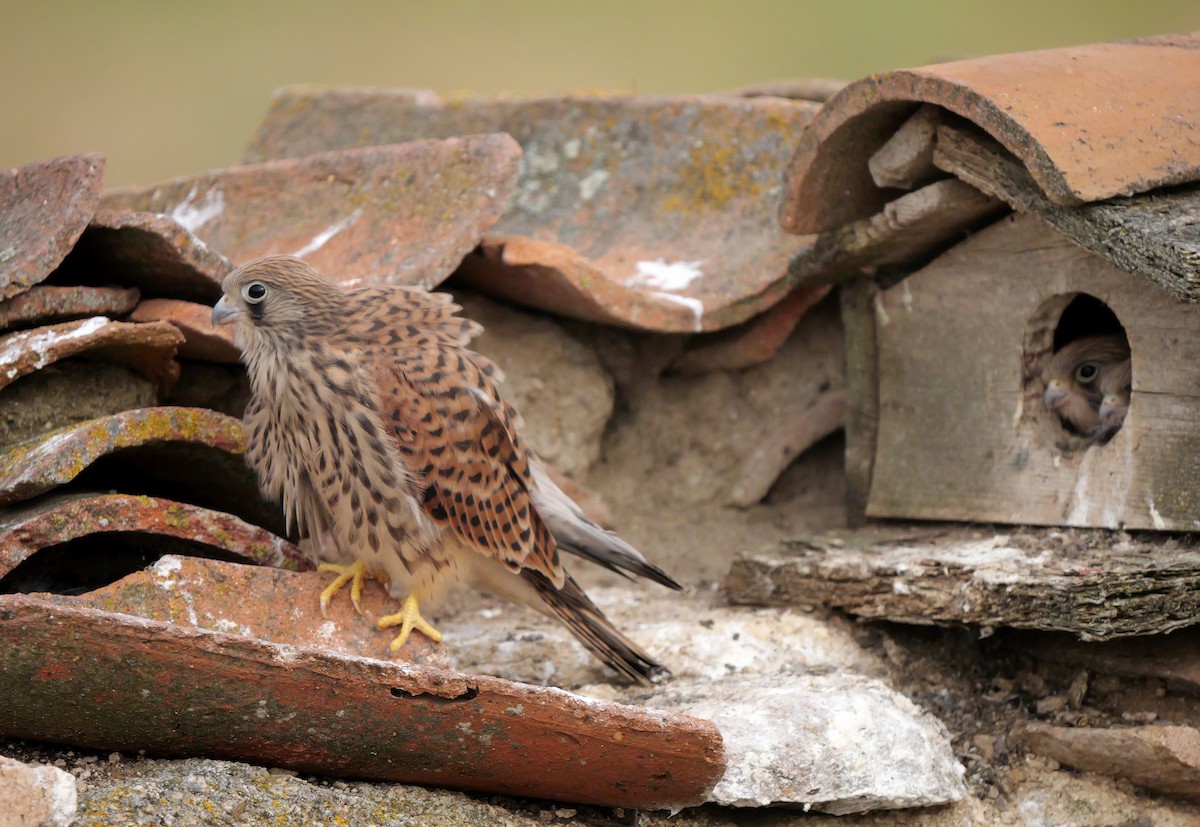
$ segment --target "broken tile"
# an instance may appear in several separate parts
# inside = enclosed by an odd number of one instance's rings
[[[245,760],[310,773],[404,782],[609,806],[670,809],[702,803],[724,770],[724,750],[714,724],[685,715],[587,699],[558,690],[514,684],[507,681],[257,640],[233,633],[210,631],[63,604],[66,599],[29,595],[3,595],[0,606],[0,735],[108,749]]]
[[[94,214],[100,199],[104,161],[103,156],[92,154],[66,156],[0,172],[0,298],[9,298],[44,280],[65,257]]]
[[[241,422],[226,415],[198,408],[158,407],[119,413],[53,432],[37,440],[13,446],[0,456],[0,507],[27,500],[82,477],[92,489],[119,489],[126,493],[150,493],[227,512],[281,535],[285,534],[280,508],[261,499],[256,481],[241,457],[245,445]]]
[[[178,366],[174,359],[177,346],[183,341],[183,336],[172,325],[162,322],[135,324],[113,321],[102,316],[95,316],[83,320],[61,323],[0,336],[0,389],[19,378],[60,360],[83,353],[128,365],[164,389],[169,387],[178,376]]]
[[[764,313],[737,326],[705,337],[698,337],[669,366],[670,371],[683,374],[694,374],[717,370],[740,370],[772,359],[790,336],[803,315],[829,293],[830,285],[798,287]]]
[[[7,301],[0,303],[0,330],[63,321],[92,316],[123,316],[134,308],[138,302],[139,292],[136,288],[39,285],[31,288]]]
[[[90,536],[139,533],[156,538],[171,538],[204,545],[262,565],[304,570],[310,567],[307,557],[289,542],[257,526],[249,524],[235,516],[189,504],[154,497],[119,494],[74,493],[40,498],[29,504],[8,509],[0,514],[0,579],[40,550]]]
[[[0,808],[5,824],[26,827],[69,827],[74,821],[77,809],[77,790],[75,777],[54,766],[28,764],[0,755]]]
[[[1013,745],[1079,770],[1125,779],[1159,793],[1200,799],[1200,730],[1187,726],[1153,726],[1100,728],[1052,726],[1036,722],[1022,724],[1009,738]]]
[[[102,316],[94,316],[86,319],[35,328],[0,336],[0,389],[21,377],[72,356],[81,355],[127,365],[165,390],[174,382],[178,375],[178,365],[174,360],[176,348],[184,339],[177,329],[166,323],[133,324],[113,321]]]
[[[1200,34],[1177,35],[1170,41],[1149,39],[993,56],[876,74],[853,83],[823,107],[800,138],[788,172],[782,225],[791,232],[813,234],[874,215],[895,193],[875,186],[867,161],[891,137],[921,102],[942,107],[978,125],[1019,158],[1052,203],[1066,207],[1200,179],[1200,141],[1192,125],[1200,116],[1200,99],[1186,91],[1200,83]]]
[[[665,98],[583,96],[519,100],[476,98],[446,101],[404,90],[321,89],[294,86],[279,91],[245,158],[253,161],[363,145],[498,130],[512,134],[523,147],[522,171],[515,198],[475,255],[467,256],[457,278],[501,298],[580,318],[661,331],[697,332],[720,329],[740,322],[778,301],[787,292],[786,261],[809,244],[777,229],[780,175],[815,107],[778,98],[740,99],[728,96]]]
[[[508,135],[490,134],[316,154],[309,157],[230,168],[138,189],[114,191],[104,195],[104,208],[163,213],[237,264],[265,254],[298,254],[320,271],[346,284],[420,284],[429,288],[445,279],[499,217],[514,191],[521,150]],[[145,294],[212,302],[220,291],[202,296],[156,290],[143,283]]]
[[[716,684],[675,682],[655,690],[644,702],[650,706],[707,718],[717,724],[725,741],[729,767],[712,792],[710,801],[732,807],[763,807],[784,804],[839,815],[883,809],[936,806],[960,800],[966,793],[963,767],[956,761],[947,731],[942,723],[878,680],[851,674],[820,675],[724,678]]]
[[[176,216],[106,207],[98,212],[55,274],[56,281],[91,283],[117,278],[123,283],[139,287],[145,296],[187,299],[211,304],[219,297],[221,280],[234,267],[222,253],[208,246],[177,219],[187,219],[187,213]],[[105,198],[111,201],[116,198],[110,195]]]
[[[830,605],[858,616],[907,623],[964,623],[1069,632],[1093,640],[1168,632],[1195,624],[1200,617],[1200,548],[1185,536],[1171,539],[1167,548],[1159,537],[1114,537],[1106,531],[1018,528],[1002,533],[970,526],[895,526],[839,531],[782,541],[736,558],[723,585],[731,601],[751,605]],[[1155,582],[1155,590],[1146,590],[1146,582]]]
[[[222,363],[237,364],[240,358],[240,351],[233,342],[232,332],[228,326],[214,327],[211,322],[212,306],[173,299],[149,299],[140,303],[130,317],[131,321],[139,322],[162,321],[174,325],[183,336],[184,340],[177,351],[180,358]]]

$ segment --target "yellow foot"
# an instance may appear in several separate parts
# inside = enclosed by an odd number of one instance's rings
[[[348,566],[328,563],[319,563],[318,570],[322,572],[331,572],[339,574],[320,594],[320,606],[324,617],[329,604],[334,595],[344,587],[347,582],[351,582],[351,600],[358,614],[362,613],[360,602],[364,580],[372,575],[361,562],[357,561]]]
[[[377,622],[377,626],[380,630],[396,626],[401,626],[400,633],[394,638],[389,647],[392,654],[396,653],[404,644],[414,629],[421,632],[435,642],[441,642],[442,634],[434,628],[420,615],[418,601],[416,594],[410,593],[405,599],[399,612],[380,618]]]

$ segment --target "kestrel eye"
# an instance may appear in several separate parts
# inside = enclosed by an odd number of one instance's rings
[[[253,281],[243,287],[242,292],[242,296],[247,303],[255,304],[259,303],[265,298],[267,291],[267,287],[264,283],[257,281]]]
[[[1086,362],[1080,365],[1076,372],[1076,380],[1083,384],[1090,384],[1097,378],[1099,371],[1099,367],[1097,363],[1093,362]]]

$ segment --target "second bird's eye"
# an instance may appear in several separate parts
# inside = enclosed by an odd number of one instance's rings
[[[1090,383],[1094,381],[1099,371],[1098,365],[1094,362],[1086,362],[1079,367],[1076,372],[1076,377],[1079,382],[1086,384]]]
[[[266,285],[258,281],[253,281],[243,287],[242,292],[243,297],[248,303],[256,304],[260,302],[264,299],[267,292]]]

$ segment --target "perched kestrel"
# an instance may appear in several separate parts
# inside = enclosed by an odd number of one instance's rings
[[[1100,406],[1104,395],[1100,388],[1101,375],[1130,358],[1128,343],[1121,336],[1105,335],[1080,338],[1065,345],[1052,356],[1043,373],[1046,384],[1043,401],[1046,408],[1058,414],[1062,421],[1081,436],[1095,436],[1101,427]]]
[[[466,346],[482,327],[459,316],[450,296],[412,287],[345,289],[291,256],[269,256],[246,264],[228,275],[212,315],[213,325],[232,323],[254,394],[244,416],[248,461],[268,498],[282,500],[288,519],[311,540],[322,569],[340,574],[321,595],[321,608],[348,581],[356,607],[365,575],[382,571],[392,596],[403,601],[401,611],[377,621],[380,628],[401,627],[391,646],[394,653],[416,628],[437,642],[442,636],[419,614],[455,583],[465,583],[529,605],[564,622],[581,642],[614,670],[643,682],[660,666],[616,629],[564,568],[557,552],[563,549],[619,573],[640,575],[677,590],[680,585],[618,536],[595,525],[554,482],[520,435],[520,415],[498,394],[499,368]]]

